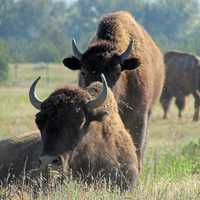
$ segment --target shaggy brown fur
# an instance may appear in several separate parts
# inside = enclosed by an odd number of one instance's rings
[[[200,58],[194,55],[187,53],[175,51],[170,51],[172,52],[167,52],[165,55],[166,71],[166,80],[162,95],[160,101],[164,111],[164,115],[163,118],[167,118],[167,114],[169,109],[170,103],[173,97],[177,98],[176,99],[176,104],[179,110],[179,116],[181,119],[182,115],[182,111],[184,110],[186,102],[186,96],[190,95],[191,94],[193,95],[195,100],[195,104],[194,106],[195,110],[193,120],[197,121],[198,119],[199,121],[200,98],[199,92],[200,86]]]
[[[28,133],[4,140],[3,139],[0,143],[0,179],[1,183],[7,183],[14,178],[19,178],[20,176],[22,177],[27,174],[30,170],[39,168],[39,164],[38,160],[41,152],[41,138],[39,134],[39,132],[28,132]]]
[[[118,108],[111,90],[109,90],[107,98],[103,105],[92,111],[86,111],[85,106],[86,102],[97,96],[102,88],[102,83],[94,83],[86,89],[68,87],[58,90],[51,95],[47,100],[43,102],[41,110],[36,116],[36,122],[41,132],[43,144],[42,158],[48,157],[53,157],[58,158],[49,163],[47,161],[46,165],[51,164],[56,168],[61,169],[67,175],[71,169],[74,177],[80,176],[84,180],[88,182],[94,181],[101,177],[108,181],[111,179],[112,184],[117,184],[123,189],[125,189],[133,184],[138,174],[136,150],[129,133],[126,130],[118,113]]]
[[[146,140],[148,120],[153,106],[160,95],[163,87],[164,79],[164,69],[163,56],[159,49],[151,38],[139,24],[135,20],[130,13],[123,11],[108,14],[102,17],[99,23],[96,34],[92,39],[87,50],[83,54],[81,61],[74,57],[68,57],[63,60],[64,65],[73,70],[80,69],[79,85],[84,87],[92,82],[100,79],[100,74],[103,73],[106,77],[108,84],[112,89],[119,106],[120,114],[124,123],[126,128],[129,129],[137,150],[137,154],[141,165],[143,158],[143,153]],[[119,65],[118,62],[120,54],[126,50],[131,40],[133,41],[133,47],[131,52],[129,58]]]

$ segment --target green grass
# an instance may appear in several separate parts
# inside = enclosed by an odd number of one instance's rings
[[[200,199],[200,127],[200,122],[192,122],[193,110],[193,98],[190,96],[188,105],[181,121],[177,117],[177,108],[173,105],[171,107],[168,120],[162,120],[162,111],[159,104],[155,106],[153,116],[149,126],[148,144],[146,149],[144,166],[137,183],[133,191],[127,192],[122,194],[117,190],[111,191],[103,187],[94,189],[94,187],[80,184],[73,181],[66,182],[66,185],[59,188],[54,192],[47,195],[41,194],[38,199],[109,199],[136,199],[140,200],[147,199],[161,199],[171,200],[178,199],[182,200],[195,199]],[[56,88],[64,85],[68,83],[76,83],[77,77],[77,73],[72,72],[60,65],[50,65],[49,70],[49,82],[45,75],[45,70],[34,70],[30,64],[28,65],[19,65],[18,76],[17,80],[14,79],[13,65],[11,66],[10,75],[10,81],[0,87],[0,131],[1,129],[0,139],[16,135],[36,128],[34,122],[34,116],[37,111],[30,104],[28,98],[28,90],[31,83],[37,76],[42,75],[42,79],[38,86],[38,95],[43,99]],[[5,194],[5,189],[0,190],[0,197]]]

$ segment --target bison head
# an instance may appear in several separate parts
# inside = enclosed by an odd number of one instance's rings
[[[64,65],[70,69],[75,70],[80,70],[81,77],[84,81],[84,86],[88,86],[91,82],[100,80],[100,75],[102,72],[105,76],[109,86],[112,88],[116,82],[119,78],[122,71],[127,70],[132,70],[138,67],[140,63],[138,59],[134,57],[129,57],[132,51],[132,40],[129,44],[126,50],[122,53],[118,53],[114,47],[111,42],[104,41],[100,41],[93,44],[88,48],[86,52],[82,54],[79,50],[74,39],[72,41],[72,45],[74,56],[65,58],[63,61]]]
[[[101,75],[103,86],[102,90],[98,96],[93,100],[91,95],[87,91],[77,87],[68,87],[59,89],[54,92],[44,101],[39,100],[36,95],[35,88],[40,77],[34,81],[30,88],[29,95],[30,100],[32,104],[35,108],[40,110],[36,115],[36,123],[41,133],[43,148],[42,153],[40,159],[42,169],[46,169],[50,165],[55,168],[55,167],[63,170],[63,172],[67,172],[68,167],[68,163],[71,154],[73,150],[78,143],[81,137],[85,134],[87,127],[91,121],[96,120],[100,120],[106,113],[96,108],[101,106],[104,102],[107,96],[107,89],[108,89],[106,81],[103,75]]]

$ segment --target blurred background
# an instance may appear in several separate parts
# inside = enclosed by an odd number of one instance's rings
[[[63,57],[71,53],[71,39],[75,37],[80,48],[85,49],[89,39],[93,33],[102,14],[121,9],[129,10],[135,17],[146,29],[164,52],[173,49],[177,49],[200,54],[200,42],[199,38],[200,32],[200,0],[189,0],[187,1],[179,0],[114,0],[36,0],[32,1],[22,0],[0,0],[0,82],[6,80],[9,76],[8,68],[5,63],[41,63],[45,68],[44,63],[61,63]],[[16,81],[19,73],[16,65],[15,72],[11,75],[10,79]]]
[[[102,14],[121,9],[128,10],[135,16],[136,20],[140,22],[150,34],[164,52],[173,49],[177,49],[200,54],[200,42],[199,38],[200,34],[200,0],[190,0],[186,1],[182,0],[111,0],[38,0],[31,1],[23,0],[0,0],[0,60],[8,58],[10,63],[35,63],[39,62],[54,63],[60,63],[63,57],[71,52],[71,38],[75,37],[80,48],[86,48],[88,41],[95,29]]]
[[[128,10],[135,16],[136,20],[140,22],[150,34],[164,52],[168,50],[175,49],[191,52],[196,54],[200,54],[200,0],[190,0],[186,1],[180,0],[111,0],[38,0],[31,1],[23,0],[0,0],[0,82],[7,80],[17,83],[21,72],[19,72],[22,68],[17,65],[10,66],[13,72],[9,73],[9,68],[8,63],[40,63],[32,67],[44,68],[47,69],[47,63],[61,63],[63,57],[71,53],[71,39],[75,37],[79,46],[82,50],[87,46],[89,40],[95,29],[102,14],[121,9]],[[45,72],[46,80],[50,80],[50,72]]]

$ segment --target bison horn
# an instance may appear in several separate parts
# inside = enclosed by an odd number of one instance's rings
[[[79,50],[76,43],[75,39],[73,37],[72,42],[72,47],[74,56],[79,60],[81,60],[82,56],[82,54]]]
[[[29,98],[31,103],[36,109],[40,110],[41,108],[42,101],[37,97],[35,89],[36,85],[38,82],[40,78],[39,76],[32,84],[29,91]]]
[[[120,62],[123,63],[123,61],[127,59],[129,56],[131,52],[132,48],[133,41],[131,40],[127,48],[120,56]]]
[[[108,88],[106,79],[104,75],[102,74],[101,73],[102,84],[103,82],[103,87],[102,91],[100,95],[96,97],[97,98],[93,100],[88,102],[86,106],[87,108],[91,110],[96,108],[97,107],[101,106],[104,102],[107,96]]]

